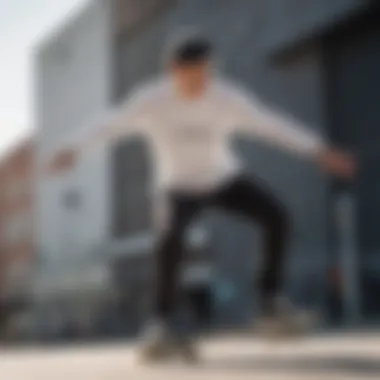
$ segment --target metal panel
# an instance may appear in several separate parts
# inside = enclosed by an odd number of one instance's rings
[[[112,175],[113,183],[114,195],[112,199],[113,205],[113,237],[117,238],[121,238],[151,229],[151,208],[149,192],[150,164],[149,166],[148,156],[144,142],[135,139],[122,142],[115,147],[113,154],[113,177]]]
[[[113,22],[112,22],[114,33],[118,35],[123,34],[127,34],[135,30],[135,28],[139,28],[152,18],[167,7],[175,2],[174,0],[112,0],[112,12]]]
[[[331,127],[332,137],[336,142],[349,148],[356,152],[359,160],[359,170],[357,179],[353,186],[349,189],[355,200],[356,216],[351,225],[357,225],[356,235],[359,252],[359,268],[361,272],[361,284],[364,312],[367,316],[374,312],[380,314],[380,309],[374,295],[380,291],[380,262],[378,254],[380,250],[380,236],[378,230],[378,217],[380,213],[380,180],[377,174],[380,170],[380,131],[378,127],[380,122],[380,110],[378,100],[380,96],[380,76],[379,72],[380,62],[380,12],[372,12],[372,14],[357,20],[327,40],[326,61],[329,75],[330,95],[330,107],[332,119]],[[347,255],[352,250],[346,250]]]

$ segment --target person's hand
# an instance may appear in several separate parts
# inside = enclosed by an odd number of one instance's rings
[[[342,179],[351,180],[355,176],[356,170],[356,163],[354,157],[347,153],[334,149],[325,149],[318,153],[316,157],[316,160],[321,169],[326,172],[336,176]]]
[[[51,174],[56,174],[70,169],[74,166],[75,166],[77,158],[77,151],[74,149],[66,149],[59,152],[55,155],[51,161],[48,166],[48,172]]]

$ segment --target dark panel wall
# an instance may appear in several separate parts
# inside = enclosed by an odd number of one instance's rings
[[[355,196],[356,204],[357,245],[360,253],[360,268],[362,283],[363,307],[366,313],[380,313],[377,299],[377,295],[380,288],[380,261],[379,257],[380,245],[378,222],[378,216],[380,212],[380,182],[378,174],[380,170],[380,132],[379,128],[380,118],[379,100],[380,96],[380,77],[378,68],[380,67],[380,12],[374,12],[367,17],[340,31],[326,40],[326,60],[329,77],[329,82],[331,113],[331,129],[333,137],[337,142],[357,152],[359,163],[358,177],[351,189]]]
[[[301,40],[306,40],[316,34],[321,34],[326,30],[331,28],[338,23],[350,18],[360,12],[364,12],[368,8],[371,1],[361,0],[337,0],[333,1],[327,0],[288,0],[284,1],[272,0],[267,0],[270,12],[267,22],[267,37],[263,45],[267,50],[275,53],[277,49],[283,49],[292,45],[296,44]]]
[[[147,151],[143,141],[137,139],[120,142],[114,149],[112,169],[113,167],[113,205],[112,212],[113,216],[112,221],[112,236],[115,238],[124,238],[137,233],[145,232],[151,229],[151,205],[148,192],[149,190],[148,185],[150,174],[150,168]]]
[[[362,163],[359,180],[355,188],[360,199],[359,208],[360,229],[359,234],[361,247],[368,252],[380,246],[380,241],[377,231],[376,220],[380,210],[378,205],[379,183],[377,176],[380,151],[379,150],[380,132],[378,127],[380,119],[380,109],[378,105],[380,78],[378,74],[378,68],[380,64],[380,14],[378,13],[370,18],[364,18],[350,27],[327,39],[326,44],[326,60],[328,67],[330,96],[331,102],[331,129],[334,139],[339,143],[358,152]]]

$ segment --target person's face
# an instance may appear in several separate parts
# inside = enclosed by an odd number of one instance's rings
[[[198,96],[202,94],[207,84],[208,80],[210,76],[210,64],[206,59],[205,61],[195,62],[197,63],[185,64],[173,63],[170,68],[170,71],[179,90],[184,96],[190,97],[194,97]]]

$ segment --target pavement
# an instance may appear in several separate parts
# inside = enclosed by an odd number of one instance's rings
[[[380,379],[380,330],[379,332],[351,334],[321,335],[300,340],[275,343],[247,337],[228,336],[209,339],[201,342],[202,362],[192,366],[174,362],[157,365],[145,366],[138,362],[136,355],[136,347],[130,344],[86,345],[60,348],[41,348],[1,349],[0,354],[0,380],[172,380],[176,379],[191,380],[221,379],[238,380],[249,379],[264,380],[341,380]]]

